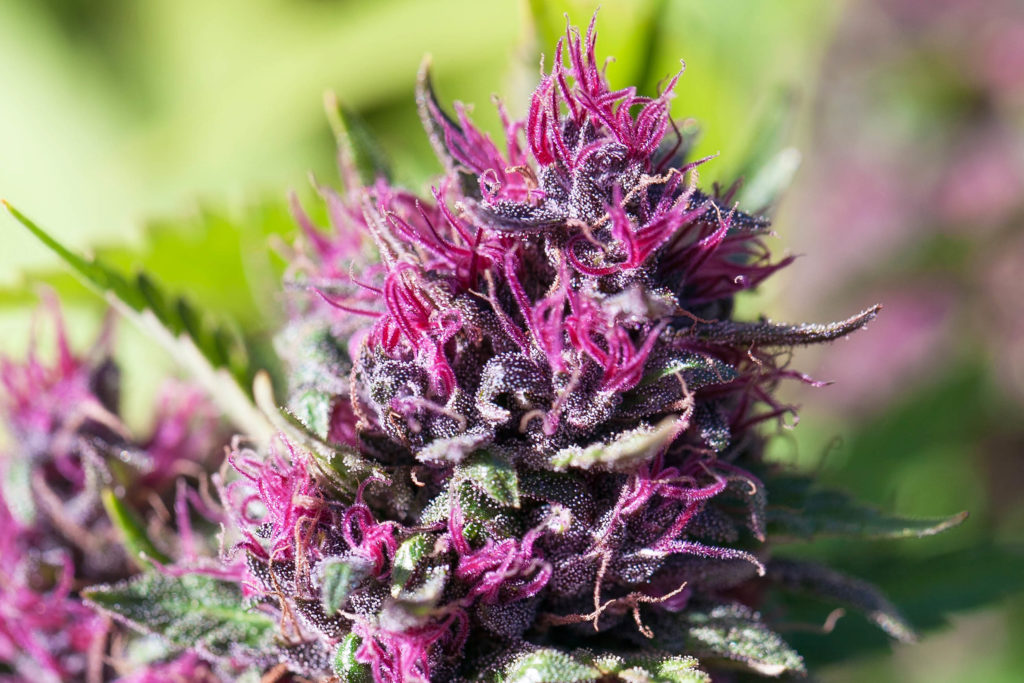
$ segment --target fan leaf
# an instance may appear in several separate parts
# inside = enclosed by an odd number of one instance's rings
[[[255,407],[247,388],[252,371],[249,366],[245,347],[232,331],[220,325],[210,325],[186,300],[179,298],[172,300],[144,273],[131,280],[99,260],[85,258],[69,249],[5,200],[4,205],[13,217],[72,268],[76,275],[165,348],[180,366],[188,372],[207,392],[236,427],[252,438],[263,442],[270,438],[271,426]]]

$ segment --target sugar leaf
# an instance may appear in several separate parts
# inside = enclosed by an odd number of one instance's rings
[[[582,662],[566,653],[552,648],[544,648],[522,654],[514,658],[493,679],[499,683],[545,683],[555,681],[562,683],[570,683],[584,681],[595,681],[601,677],[601,671],[595,667]]]
[[[362,558],[354,557],[328,557],[319,566],[318,571],[320,578],[321,601],[325,612],[329,616],[333,616],[341,609],[349,595],[370,572],[371,564]]]
[[[344,637],[338,645],[333,658],[333,674],[343,683],[369,683],[373,680],[372,671],[369,666],[358,661],[355,655],[361,644],[361,638],[355,634],[350,633]]]
[[[277,624],[270,616],[244,608],[244,596],[238,585],[199,574],[191,574],[175,577],[151,571],[125,581],[110,585],[95,586],[83,591],[83,596],[89,604],[142,632],[157,634],[174,646],[183,649],[194,649],[212,658],[229,656],[237,651],[260,650],[271,645]]]
[[[389,178],[390,174],[386,156],[377,144],[366,124],[353,110],[341,102],[335,93],[327,92],[324,98],[325,110],[338,144],[344,155],[346,160],[357,174],[360,182],[365,185],[370,185],[380,177]]]
[[[519,509],[520,503],[518,479],[515,467],[507,460],[488,451],[479,451],[456,468],[456,478],[470,482],[500,504]]]
[[[585,447],[575,445],[564,448],[555,453],[549,461],[554,469],[576,468],[587,469],[605,469],[617,471],[630,471],[650,460],[674,440],[686,423],[686,417],[673,415],[665,418],[655,426],[644,425],[624,431],[605,441],[595,443]]]
[[[653,643],[671,651],[683,651],[696,657],[703,662],[726,661],[740,664],[754,672],[767,676],[777,676],[787,673],[802,673],[806,670],[801,656],[763,622],[759,614],[742,605],[717,605],[705,610],[691,609],[675,617],[675,622],[670,626],[664,623],[650,625],[656,636]]]

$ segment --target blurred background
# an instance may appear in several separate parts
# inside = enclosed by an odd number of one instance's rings
[[[820,471],[826,480],[903,514],[929,516],[971,510],[969,522],[950,533],[921,541],[821,545],[805,553],[828,553],[849,570],[878,581],[926,634],[923,644],[891,648],[854,615],[842,619],[830,637],[811,632],[786,635],[821,668],[822,681],[1018,681],[1024,666],[1024,601],[1017,592],[1024,569],[1024,279],[1024,4],[1018,0],[602,0],[598,55],[616,55],[607,72],[614,85],[637,84],[649,94],[686,60],[673,115],[695,120],[702,131],[697,155],[721,153],[701,169],[702,182],[748,177],[742,200],[751,208],[792,177],[776,216],[775,250],[802,256],[740,309],[780,320],[833,321],[880,301],[886,307],[879,319],[855,338],[794,356],[794,366],[836,384],[816,391],[787,386],[785,396],[802,406],[800,425],[773,441],[772,458]],[[388,152],[398,181],[419,189],[438,171],[416,117],[412,90],[418,64],[430,52],[440,98],[475,103],[474,118],[493,131],[498,121],[490,97],[500,93],[512,112],[521,112],[538,74],[539,56],[564,28],[563,12],[585,25],[595,3],[455,0],[6,0],[0,3],[0,194],[73,247],[97,251],[124,269],[143,268],[258,339],[273,328],[275,279],[281,265],[270,246],[293,230],[284,202],[287,190],[309,193],[310,178],[335,183],[334,142],[320,105],[327,89],[363,115]],[[95,330],[101,305],[18,225],[0,218],[0,353],[23,351],[40,282],[60,292],[80,344]],[[124,325],[121,346],[130,395],[145,395],[171,366],[158,350]],[[859,656],[833,666],[839,642]]]

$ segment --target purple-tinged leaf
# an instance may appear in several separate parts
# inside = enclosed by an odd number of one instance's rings
[[[882,305],[877,305],[843,321],[826,324],[808,324],[788,325],[766,321],[754,323],[731,321],[696,322],[690,318],[678,318],[673,325],[677,335],[684,338],[690,336],[713,343],[732,346],[755,345],[767,347],[787,347],[823,343],[844,337],[862,328],[873,320],[882,309]]]
[[[847,575],[816,563],[794,560],[776,559],[769,562],[766,578],[786,589],[839,603],[857,610],[893,638],[902,642],[915,642],[917,638],[914,630],[896,608],[878,588],[867,582]]]

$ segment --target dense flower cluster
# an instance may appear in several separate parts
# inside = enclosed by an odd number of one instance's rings
[[[340,507],[311,482],[302,458],[264,464],[240,455],[237,466],[264,500],[266,542],[246,541],[252,583],[307,635],[296,670],[309,675],[327,673],[339,638],[354,638],[354,661],[369,666],[376,680],[443,680],[466,675],[486,661],[506,661],[542,646],[573,643],[584,633],[628,649],[655,635],[645,620],[683,613],[689,604],[706,605],[763,574],[765,486],[752,471],[762,468],[754,425],[787,412],[770,394],[780,377],[801,377],[777,362],[779,348],[836,338],[868,322],[874,310],[832,327],[730,322],[732,299],[790,261],[771,261],[764,243],[767,221],[730,207],[730,194],[708,195],[697,188],[699,162],[686,161],[687,144],[668,116],[673,79],[656,99],[610,88],[597,63],[593,25],[584,37],[570,30],[533,97],[527,119],[513,122],[502,110],[506,140],[501,148],[476,129],[461,106],[451,119],[437,102],[425,73],[418,101],[427,130],[447,171],[426,199],[392,187],[383,176],[364,188],[350,171],[346,195],[324,189],[333,229],[323,233],[296,207],[309,246],[289,277],[293,321],[280,346],[293,371],[291,409],[335,449],[352,449],[375,463],[378,473],[362,482],[352,504]],[[331,614],[319,598],[332,571],[343,571],[349,592]]]
[[[734,321],[732,300],[790,262],[767,253],[768,220],[737,210],[732,190],[702,191],[688,141],[668,116],[674,77],[656,98],[611,88],[596,60],[593,22],[585,35],[569,28],[521,121],[501,112],[505,140],[498,146],[456,105],[454,118],[439,104],[424,69],[418,95],[419,113],[445,170],[426,198],[394,187],[383,172],[358,164],[366,149],[343,148],[344,193],[322,189],[332,226],[323,231],[294,203],[304,236],[285,279],[287,322],[277,341],[288,382],[286,407],[280,412],[259,374],[252,408],[233,412],[275,425],[279,434],[242,433],[227,451],[225,467],[208,479],[180,480],[215,444],[215,420],[193,392],[164,400],[152,437],[135,441],[117,416],[117,376],[103,335],[91,359],[75,358],[59,332],[56,365],[3,363],[4,415],[19,456],[2,460],[5,478],[26,471],[25,486],[5,488],[0,509],[0,615],[0,665],[25,677],[143,680],[499,681],[726,680],[737,670],[766,675],[804,672],[803,660],[758,612],[771,589],[808,593],[861,610],[894,638],[911,639],[913,633],[877,589],[822,566],[771,557],[769,539],[807,540],[823,533],[892,536],[935,533],[963,519],[909,521],[888,517],[764,462],[762,424],[793,412],[772,395],[780,379],[814,382],[787,367],[789,348],[841,338],[875,318],[877,307],[830,326]],[[120,297],[126,308],[167,324],[171,341],[214,366],[228,356],[189,320],[170,318],[149,283],[137,290],[92,262],[72,264]],[[165,511],[164,527],[148,533],[138,520],[149,509]],[[131,639],[106,616],[157,638]],[[28,515],[8,491],[32,491]]]

